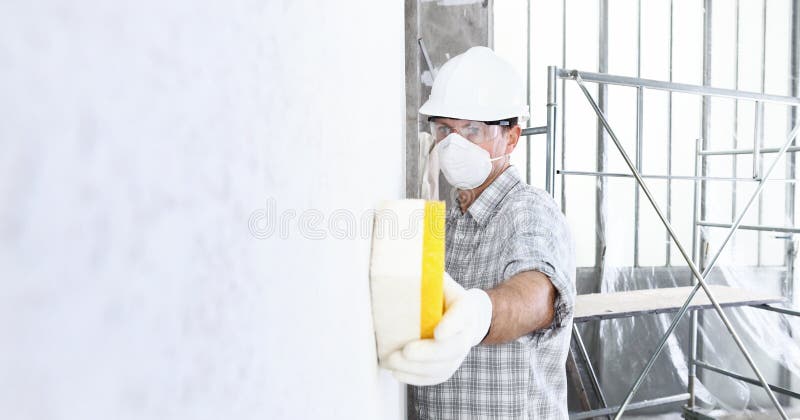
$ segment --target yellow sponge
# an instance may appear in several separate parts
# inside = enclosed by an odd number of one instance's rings
[[[370,274],[373,316],[379,359],[383,358],[413,340],[433,337],[433,331],[443,315],[443,281],[445,258],[445,202],[408,199],[384,202],[376,211],[373,235]]]
[[[443,314],[443,282],[445,251],[444,225],[445,211],[444,202],[436,201],[427,201],[425,205],[422,254],[421,263],[422,267],[421,286],[420,338],[433,338],[433,331]]]

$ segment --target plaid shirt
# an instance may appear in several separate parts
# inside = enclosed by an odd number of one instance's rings
[[[448,210],[446,230],[446,271],[465,288],[489,289],[520,272],[537,270],[548,276],[557,290],[554,321],[549,327],[500,345],[480,345],[473,347],[461,366],[447,382],[433,386],[409,386],[409,417],[423,419],[464,419],[487,418],[518,419],[564,419],[568,418],[565,363],[569,346],[575,294],[575,277],[574,254],[571,237],[566,221],[553,199],[545,192],[522,182],[515,167],[510,167],[491,183],[462,215],[456,204]]]

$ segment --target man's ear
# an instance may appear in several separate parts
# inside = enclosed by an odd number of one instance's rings
[[[521,127],[518,125],[513,126],[515,127],[510,128],[507,134],[508,136],[508,140],[506,148],[506,154],[511,154],[515,148],[519,140],[521,133]]]

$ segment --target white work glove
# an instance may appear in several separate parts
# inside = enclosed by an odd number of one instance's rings
[[[461,365],[472,347],[480,343],[485,337],[490,327],[492,316],[492,303],[487,293],[479,289],[466,290],[445,273],[444,282],[445,313],[434,331],[434,339],[424,339],[413,341],[387,357],[383,367],[392,371],[396,379],[407,384],[422,386],[439,384],[449,379]]]

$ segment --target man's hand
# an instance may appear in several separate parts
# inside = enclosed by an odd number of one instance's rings
[[[460,366],[472,347],[480,343],[488,333],[492,318],[492,302],[487,293],[479,289],[466,290],[445,273],[444,278],[444,292],[446,311],[434,331],[434,339],[423,339],[412,342],[387,357],[384,365],[401,382],[421,386],[441,383],[449,379]]]

